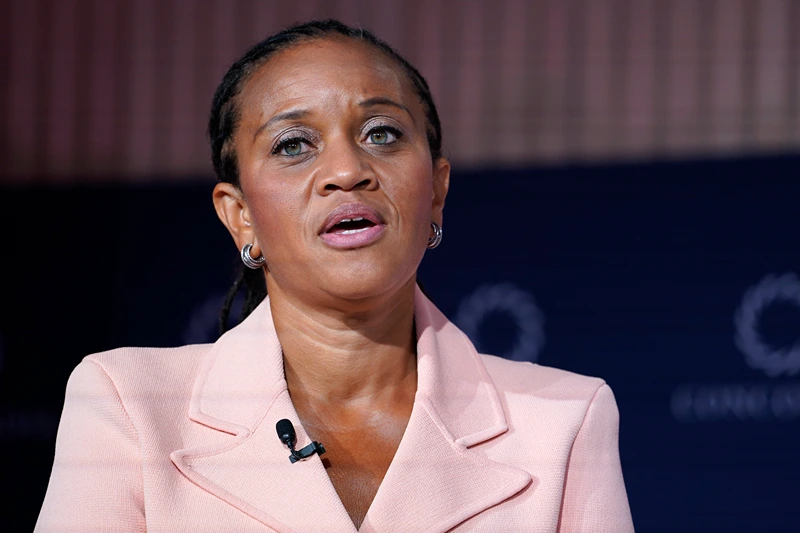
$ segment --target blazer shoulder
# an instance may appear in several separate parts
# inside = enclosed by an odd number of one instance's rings
[[[189,386],[193,383],[203,359],[213,345],[208,343],[170,348],[128,347],[115,349],[86,356],[80,365],[95,364],[101,368],[118,389],[160,389],[179,386],[184,383]]]
[[[586,376],[568,371],[526,362],[514,361],[491,355],[481,354],[481,358],[498,391],[555,400],[591,400],[606,382],[601,378]]]

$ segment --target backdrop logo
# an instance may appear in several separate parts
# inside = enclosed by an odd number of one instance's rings
[[[688,422],[703,422],[723,420],[757,420],[761,421],[778,420],[797,420],[800,416],[800,381],[780,379],[781,376],[796,376],[800,370],[800,338],[789,348],[776,348],[763,339],[759,328],[763,313],[772,306],[786,302],[796,304],[800,309],[800,282],[794,274],[785,274],[779,277],[768,274],[757,284],[746,291],[741,304],[734,314],[734,324],[736,328],[734,343],[744,355],[747,365],[754,369],[762,371],[771,379],[759,382],[741,383],[710,383],[688,384],[680,386],[672,393],[671,408],[673,415],[677,420]]]
[[[773,348],[763,341],[758,331],[760,316],[766,308],[780,301],[792,302],[800,308],[800,281],[792,273],[777,277],[769,275],[746,292],[740,308],[736,312],[734,320],[737,329],[735,341],[737,346],[746,356],[745,360],[750,367],[764,371],[767,376],[774,377],[784,374],[795,377],[800,371],[800,338],[792,347],[781,349]]]
[[[456,315],[455,322],[473,342],[480,352],[485,348],[486,339],[489,335],[484,326],[487,317],[496,313],[503,313],[513,321],[517,331],[515,342],[507,353],[497,355],[514,360],[535,362],[545,342],[543,314],[537,306],[532,295],[510,283],[481,285],[472,294],[461,301]]]

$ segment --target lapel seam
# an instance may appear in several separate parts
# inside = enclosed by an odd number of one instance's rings
[[[446,532],[450,531],[459,525],[497,505],[499,505],[521,491],[530,484],[532,478],[528,475],[525,481],[521,476],[504,485],[493,494],[499,493],[502,494],[502,499],[487,507],[484,503],[494,499],[487,496],[475,502],[470,506],[462,509],[460,513],[451,516],[437,523],[434,530]]]
[[[298,533],[284,524],[278,521],[266,513],[256,508],[218,485],[214,484],[206,477],[198,473],[186,462],[180,461],[186,468],[183,468],[175,458],[184,458],[177,450],[170,455],[173,462],[180,472],[191,482],[201,489],[239,510],[278,532],[283,533]],[[213,486],[216,490],[209,490]]]
[[[190,418],[192,421],[215,430],[221,430],[218,426],[209,425],[211,421],[221,425],[231,426],[236,431],[232,433],[222,430],[224,433],[228,433],[235,438],[230,444],[222,447],[206,448],[201,447],[195,448],[183,448],[172,453],[182,458],[209,457],[220,453],[224,453],[240,445],[250,438],[255,431],[261,424],[268,413],[283,390],[283,387],[273,393],[272,398],[268,405],[255,424],[252,430],[244,426],[221,420],[206,414],[199,410],[195,419]]]
[[[192,421],[207,427],[236,436],[240,435],[244,427],[239,424],[234,423],[214,417],[204,412],[202,408],[202,398],[212,371],[221,350],[219,344],[222,339],[222,337],[215,342],[202,365],[194,385],[190,401],[188,417]],[[232,330],[225,333],[230,336]]]
[[[202,378],[202,382],[193,393],[190,403],[188,418],[192,421],[213,429],[227,433],[234,436],[238,436],[244,431],[249,433],[255,430],[261,423],[266,415],[282,392],[287,389],[285,383],[285,379],[282,378],[273,384],[265,395],[270,400],[265,405],[263,412],[253,417],[251,423],[252,429],[241,424],[218,418],[208,414],[202,410],[201,403],[202,392],[208,379],[209,369]]]
[[[533,476],[528,472],[520,468],[487,458],[471,450],[458,440],[455,440],[446,427],[428,398],[423,398],[423,406],[434,423],[451,445],[456,454],[471,463],[477,468],[488,469],[509,476],[510,480],[495,490],[488,493],[483,497],[471,503],[468,507],[462,508],[458,514],[452,515],[438,522],[432,531],[448,531],[456,527],[460,524],[505,501],[525,488],[532,482]],[[498,495],[502,496],[500,500],[496,501]],[[486,502],[494,502],[488,506]]]
[[[422,393],[420,398],[422,405],[439,430],[443,433],[448,441],[452,444],[458,444],[458,446],[462,446],[454,437],[440,416],[433,403],[427,394]]]
[[[486,458],[472,451],[466,446],[455,439],[453,437],[444,425],[435,409],[425,397],[423,405],[431,418],[457,453],[474,463],[477,466],[484,466],[496,470],[521,474],[530,479],[530,474],[519,468]]]
[[[478,385],[485,392],[486,400],[490,405],[494,423],[476,432],[457,437],[448,431],[447,433],[453,441],[467,448],[496,437],[508,431],[508,426],[503,405],[494,383],[480,355],[475,349],[468,337],[461,330],[456,328],[456,331],[470,362],[474,367]],[[437,425],[448,426],[436,410]],[[435,409],[433,398],[426,395],[431,408]],[[441,362],[447,366],[446,361]]]
[[[242,426],[252,431],[263,419],[263,413],[267,412],[286,385],[282,365],[270,364],[271,357],[276,355],[271,349],[278,350],[277,357],[281,357],[279,340],[274,332],[268,296],[244,321],[224,334],[211,345],[198,370],[191,392],[188,411],[189,419],[202,425],[233,435],[240,435]],[[252,408],[252,404],[241,407],[219,404],[207,390],[212,387],[212,394],[217,394],[221,382],[225,388],[223,392],[230,390],[256,392],[264,398],[264,411]],[[262,376],[254,375],[251,366],[258,361],[262,361],[258,368],[265,372]],[[247,355],[231,360],[229,352],[241,352],[243,349]],[[243,375],[236,369],[241,369],[243,362],[249,370]],[[228,375],[232,369],[231,364],[237,365],[233,375]]]
[[[197,412],[197,419],[191,420],[212,429],[218,430],[220,428],[208,425],[205,421],[212,421],[222,423],[236,428],[237,432],[232,435],[233,441],[222,447],[214,447],[210,446],[194,448],[184,448],[171,453],[170,458],[175,466],[189,481],[202,490],[225,502],[278,532],[283,533],[299,533],[265,512],[246,502],[195,470],[191,460],[196,459],[210,457],[228,452],[246,442],[261,424],[283,389],[282,386],[272,395],[272,399],[254,427],[252,431],[247,427],[217,419],[200,411]]]

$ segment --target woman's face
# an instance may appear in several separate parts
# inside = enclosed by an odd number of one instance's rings
[[[444,160],[432,162],[426,135],[425,111],[401,67],[367,44],[335,36],[299,44],[272,56],[245,84],[238,100],[241,120],[234,136],[242,196],[227,223],[239,245],[254,242],[253,256],[263,253],[267,261],[269,288],[303,297],[324,295],[349,299],[360,299],[382,295],[408,284],[413,279],[431,233],[430,222],[442,223],[442,209],[449,181],[449,164]]]

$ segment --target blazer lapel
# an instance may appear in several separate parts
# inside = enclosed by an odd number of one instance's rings
[[[288,449],[278,440],[274,424],[283,417],[291,420],[296,428],[298,449],[310,442],[292,405],[284,377],[281,348],[274,330],[268,298],[244,322],[221,337],[209,352],[196,381],[190,404],[189,417],[194,421],[229,435],[219,440],[188,443],[188,447],[171,453],[172,462],[192,482],[278,532],[355,532],[354,528],[318,456],[294,464],[290,463]]]
[[[500,400],[489,375],[470,341],[418,290],[415,311],[415,319],[418,335],[418,389],[411,417],[401,443],[360,530],[364,532],[409,531],[444,532],[475,515],[515,495],[531,483],[531,475],[524,470],[490,460],[468,448],[504,433],[508,429]]]
[[[288,451],[276,436],[275,423],[283,417],[294,422],[300,448],[310,442],[292,405],[284,377],[282,354],[267,298],[243,323],[221,337],[206,356],[191,396],[189,419],[218,432],[215,439],[199,438],[171,454],[172,462],[192,482],[278,532],[356,532],[318,456],[291,465]],[[393,460],[359,531],[363,532],[406,531],[443,532],[520,492],[532,482],[529,472],[490,460],[469,448],[508,431],[500,398],[481,360],[470,341],[417,289],[414,317],[418,335],[418,389],[409,423]]]

